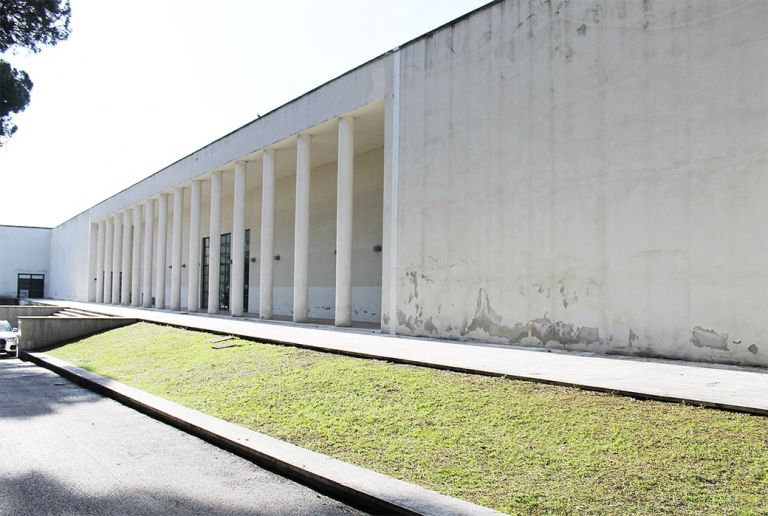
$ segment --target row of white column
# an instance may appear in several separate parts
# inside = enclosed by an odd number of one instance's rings
[[[95,289],[90,289],[91,302],[152,307],[152,265],[155,269],[154,306],[165,309],[168,194],[157,195],[158,213],[158,232],[154,235],[154,198],[98,222],[94,229],[98,232],[91,258],[95,263]],[[339,120],[337,201],[335,325],[350,326],[352,313],[351,264],[352,238],[354,155],[354,119],[342,116]],[[310,210],[311,136],[301,133],[297,138],[293,308],[293,320],[300,323],[308,321],[309,235]],[[262,182],[259,316],[263,319],[272,319],[275,200],[275,150],[266,148],[262,154]],[[230,311],[233,316],[241,316],[243,311],[246,187],[246,161],[237,161],[235,165],[233,215],[231,246]],[[217,170],[210,175],[211,186],[209,239],[208,312],[216,314],[219,310],[222,172]],[[200,219],[202,180],[193,180],[190,189],[189,254],[187,307],[190,312],[199,312],[201,263],[201,238]],[[183,202],[184,186],[173,190],[173,222],[171,236],[171,271],[170,310],[181,310]],[[143,257],[141,252],[143,227]]]

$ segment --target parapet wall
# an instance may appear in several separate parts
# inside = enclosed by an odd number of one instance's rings
[[[19,346],[21,350],[27,351],[39,349],[113,329],[135,323],[138,320],[118,317],[80,317],[76,318],[52,317],[23,317],[19,317],[21,335]]]
[[[0,320],[6,320],[14,327],[19,327],[19,317],[26,316],[30,316],[45,317],[50,316],[61,310],[61,307],[53,306],[25,305],[10,305],[6,306],[0,306]]]

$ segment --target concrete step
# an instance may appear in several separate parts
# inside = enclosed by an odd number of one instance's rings
[[[71,318],[80,317],[80,315],[71,313],[66,310],[65,310],[55,313],[53,317]]]
[[[74,317],[107,317],[103,314],[101,314],[84,310],[68,308],[62,311]]]

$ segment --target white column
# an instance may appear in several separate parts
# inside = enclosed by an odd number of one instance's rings
[[[182,262],[182,240],[183,218],[183,187],[179,187],[174,190],[173,197],[173,215],[172,238],[171,289],[171,310],[178,311],[181,309],[181,294],[182,272],[181,268]]]
[[[112,300],[112,284],[113,262],[113,254],[114,224],[113,219],[111,216],[106,219],[106,230],[104,256],[104,289],[103,302],[109,304]]]
[[[400,133],[400,95],[401,63],[400,50],[393,53],[393,75],[392,94],[387,96],[385,100],[384,189],[383,251],[382,258],[382,296],[381,327],[383,332],[388,323],[388,333],[394,336],[397,332],[397,320],[398,236],[399,191],[399,155]]]
[[[230,308],[232,316],[243,316],[244,274],[244,243],[246,199],[246,161],[237,161],[235,166],[233,220],[231,256],[232,260],[230,286]]]
[[[130,305],[131,274],[132,272],[131,265],[131,239],[132,233],[130,211],[124,210],[122,216],[122,280],[120,298],[120,304],[125,305]]]
[[[104,282],[105,256],[106,234],[106,222],[102,219],[98,224],[97,256],[96,273],[96,297],[95,301],[98,303],[104,303]]]
[[[199,306],[200,294],[199,290],[200,276],[200,249],[201,243],[200,238],[200,210],[202,181],[193,181],[191,186],[190,227],[188,269],[188,309],[191,313],[199,311]]]
[[[152,281],[152,261],[154,234],[154,200],[150,199],[144,203],[144,236],[142,289],[142,306],[148,308],[152,306],[152,297],[151,293]]]
[[[133,234],[132,265],[131,300],[131,305],[135,307],[140,306],[141,270],[141,214],[140,207],[137,206],[132,209],[133,217]]]
[[[115,214],[114,219],[113,248],[113,252],[112,273],[113,271],[112,287],[111,304],[120,304],[121,261],[122,225],[122,219],[120,214]]]
[[[167,249],[167,225],[168,203],[168,195],[164,193],[159,195],[158,206],[158,227],[156,259],[155,308],[165,309],[166,279],[166,269],[167,261],[166,257]]]
[[[220,171],[214,171],[211,179],[210,224],[209,251],[209,271],[208,276],[209,280],[208,297],[208,313],[213,314],[217,314],[219,310],[219,300],[221,244],[221,201],[222,179]]]
[[[261,319],[272,319],[272,301],[274,242],[274,214],[275,192],[275,151],[267,148],[263,153],[262,205],[260,259],[260,289],[259,313]]]
[[[309,262],[309,233],[310,211],[310,176],[311,172],[310,159],[311,140],[309,135],[302,134],[297,137],[296,189],[295,196],[295,228],[294,261],[293,316],[293,320],[300,323],[308,321],[308,284]]]
[[[87,302],[96,302],[97,279],[98,243],[98,223],[89,223],[89,251],[88,272],[87,295]]]
[[[351,292],[351,259],[353,199],[354,149],[354,120],[350,117],[342,117],[339,121],[337,197],[336,256],[335,325],[340,326],[350,326],[352,313]]]

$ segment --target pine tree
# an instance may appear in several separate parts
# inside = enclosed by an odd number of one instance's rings
[[[22,51],[37,53],[45,46],[52,46],[67,38],[70,33],[71,8],[68,0],[1,0],[0,5],[0,54]],[[0,146],[14,134],[17,128],[12,119],[13,114],[23,111],[29,103],[33,84],[27,73],[12,66],[0,57]]]

